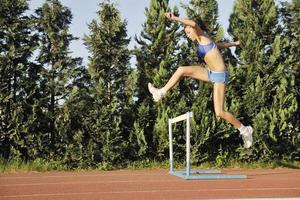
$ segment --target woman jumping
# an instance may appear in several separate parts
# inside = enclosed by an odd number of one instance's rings
[[[225,43],[214,43],[204,32],[197,24],[195,21],[187,19],[183,19],[176,16],[169,12],[164,14],[168,19],[182,23],[185,27],[184,29],[186,34],[188,38],[197,44],[198,54],[199,57],[202,57],[207,65],[207,68],[199,66],[190,66],[178,67],[176,71],[164,87],[160,89],[153,87],[151,83],[148,84],[148,88],[153,97],[154,101],[157,102],[161,100],[171,88],[173,88],[178,81],[179,81],[181,77],[188,77],[199,80],[214,83],[213,94],[214,108],[216,116],[220,117],[224,119],[228,122],[232,124],[235,128],[239,130],[244,142],[244,147],[247,148],[251,147],[253,141],[252,136],[253,130],[251,126],[245,126],[236,118],[230,113],[224,110],[225,92],[226,85],[228,81],[229,75],[226,69],[224,61],[222,56],[218,48],[224,48],[239,45],[239,42]]]

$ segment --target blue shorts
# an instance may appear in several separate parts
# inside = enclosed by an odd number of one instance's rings
[[[227,83],[229,79],[229,75],[227,71],[221,71],[219,72],[208,70],[208,77],[211,82],[216,83],[222,83],[227,84]]]

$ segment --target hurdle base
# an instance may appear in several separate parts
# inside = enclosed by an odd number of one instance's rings
[[[213,180],[232,179],[245,179],[248,177],[245,175],[229,175],[221,174],[223,173],[219,170],[192,170],[191,169],[189,177],[186,172],[187,171],[179,170],[178,171],[170,172],[170,174],[184,179],[187,180]]]

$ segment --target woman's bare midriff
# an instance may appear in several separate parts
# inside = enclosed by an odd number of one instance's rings
[[[226,69],[224,61],[222,56],[218,48],[214,48],[205,55],[204,59],[209,69],[213,71],[223,71]],[[212,42],[212,40],[206,35],[199,35],[200,41],[201,39],[201,44],[208,44]]]
[[[224,62],[223,58],[218,49],[219,48],[214,48],[205,55],[204,59],[209,69],[213,71],[225,71],[226,68]]]

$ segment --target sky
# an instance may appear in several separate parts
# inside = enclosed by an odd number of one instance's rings
[[[102,0],[59,0],[62,4],[70,9],[73,15],[73,19],[70,28],[72,35],[80,39],[72,42],[70,48],[72,52],[72,56],[77,57],[82,57],[84,66],[88,61],[88,52],[86,48],[83,44],[83,38],[85,34],[87,35],[89,34],[88,25],[93,19],[97,19],[97,15],[96,13],[99,9],[99,4]],[[132,49],[136,43],[135,44],[134,37],[135,35],[139,35],[142,29],[142,25],[145,21],[145,8],[149,6],[150,0],[111,0],[117,4],[117,7],[121,14],[122,18],[127,20],[127,33],[130,38],[131,36],[131,41],[128,48]],[[229,17],[233,9],[233,4],[234,0],[217,0],[219,7],[219,22],[223,27],[226,33],[229,23]],[[186,13],[184,11],[180,6],[180,3],[188,4],[189,0],[169,0],[170,7],[173,8],[176,4],[179,8],[180,16],[186,17]],[[36,8],[41,7],[45,0],[29,0],[29,6],[30,10],[29,13],[33,13]]]

